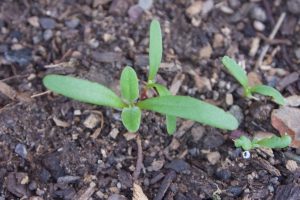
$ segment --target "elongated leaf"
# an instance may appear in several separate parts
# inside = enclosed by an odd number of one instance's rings
[[[139,129],[141,118],[141,112],[140,108],[136,107],[125,107],[122,111],[121,117],[122,119],[123,124],[126,128],[127,130],[131,132],[135,132]]]
[[[238,127],[238,123],[236,119],[232,115],[217,107],[202,101],[196,99],[191,97],[183,96],[161,96],[163,97],[158,97],[147,99],[136,104],[142,109],[150,110],[153,111],[165,114],[184,118],[189,119],[218,128],[232,130],[236,129]]]
[[[285,104],[285,100],[283,96],[282,96],[280,92],[273,88],[269,86],[263,85],[259,85],[255,86],[250,89],[252,91],[250,92],[261,94],[263,95],[272,97],[273,101],[278,104],[280,105],[284,105]]]
[[[246,151],[253,149],[252,148],[252,143],[250,139],[244,136],[241,136],[241,137],[235,140],[234,139],[234,143],[235,147],[239,148],[240,147],[244,148],[242,149]]]
[[[289,146],[292,141],[291,137],[289,135],[285,135],[280,137],[276,136],[273,136],[269,138],[265,138],[255,142],[261,147],[276,148],[284,148]]]
[[[166,123],[167,131],[169,135],[173,134],[176,130],[176,117],[171,115],[166,115]],[[166,96],[171,95],[171,93],[165,86],[158,84],[153,84],[153,85],[156,89],[160,96]]]
[[[227,56],[225,56],[222,58],[222,62],[225,67],[229,72],[231,75],[235,77],[235,78],[244,88],[245,89],[249,87],[248,80],[245,70],[243,70],[243,68],[236,63],[236,61]]]
[[[121,91],[122,97],[128,101],[128,102],[132,102],[136,100],[139,96],[139,91],[138,80],[137,75],[134,69],[128,66],[123,69],[120,80]]]
[[[150,27],[150,33],[149,52],[149,65],[150,69],[149,70],[149,74],[148,81],[152,81],[154,80],[160,65],[162,57],[162,37],[160,25],[158,21],[156,20],[152,20]]]
[[[87,103],[98,105],[108,106],[116,108],[122,108],[125,106],[121,99],[112,91],[104,86],[100,84],[93,82],[68,76],[58,75],[47,75],[43,80],[43,84],[50,90],[54,92],[76,100],[78,100]]]

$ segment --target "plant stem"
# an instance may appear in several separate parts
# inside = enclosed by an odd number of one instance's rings
[[[134,182],[136,182],[140,174],[141,168],[142,170],[143,160],[142,143],[139,135],[137,134],[136,138],[137,148],[138,148],[137,157],[136,167],[134,172],[133,175]]]

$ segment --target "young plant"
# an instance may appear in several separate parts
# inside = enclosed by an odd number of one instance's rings
[[[247,97],[252,97],[252,93],[257,93],[265,96],[269,96],[272,97],[273,101],[278,104],[280,105],[284,105],[285,104],[285,100],[281,93],[275,89],[269,86],[263,85],[256,85],[251,87],[249,84],[246,72],[242,68],[241,66],[237,64],[234,60],[227,56],[222,57],[222,62],[225,67],[228,71],[242,86],[244,90],[244,95]]]
[[[155,77],[158,70],[162,55],[162,43],[160,29],[158,21],[153,20],[150,29],[150,45],[149,60],[150,66],[149,71],[148,82],[145,88],[146,90],[155,88],[160,96],[143,99],[139,98],[139,83],[136,72],[133,68],[128,66],[123,69],[120,80],[121,97],[117,96],[113,91],[100,84],[68,76],[58,75],[47,75],[43,80],[44,85],[50,90],[56,93],[63,95],[67,97],[87,103],[104,106],[108,106],[117,109],[122,110],[121,118],[123,124],[128,131],[135,132],[139,129],[141,118],[141,114],[142,110],[148,110],[167,115],[167,125],[170,132],[174,131],[176,127],[176,117],[179,117],[196,121],[204,124],[223,129],[232,130],[238,128],[238,122],[232,115],[217,107],[210,104],[188,96],[172,96],[165,86],[155,83]]]
[[[290,136],[289,135],[285,135],[280,137],[276,136],[274,136],[267,138],[259,139],[254,139],[251,141],[248,137],[244,136],[242,136],[234,141],[234,145],[238,148],[241,147],[243,150],[248,151],[255,148],[284,148],[290,145],[290,144],[292,140]]]

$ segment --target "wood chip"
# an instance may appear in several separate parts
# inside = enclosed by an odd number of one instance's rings
[[[172,95],[176,95],[178,92],[181,86],[184,79],[185,79],[185,75],[181,72],[177,73],[173,80],[170,88],[170,93],[171,91]]]
[[[79,200],[87,200],[92,196],[96,189],[95,186],[97,185],[93,182],[91,182],[89,187],[87,189],[83,189],[79,190],[79,191],[76,195],[74,199]]]
[[[253,164],[257,165],[268,171],[271,175],[276,176],[281,176],[281,174],[279,170],[272,165],[266,160],[258,157],[257,159],[253,159]]]
[[[132,200],[148,200],[147,196],[145,195],[142,189],[138,184],[134,183],[133,186],[133,196]]]
[[[56,125],[56,126],[66,128],[70,126],[70,124],[62,120],[61,120],[55,116],[54,115],[53,120]]]
[[[32,102],[32,99],[30,97],[23,93],[19,93],[16,91],[11,87],[5,83],[1,81],[0,82],[0,92],[12,100],[17,100],[23,102]]]

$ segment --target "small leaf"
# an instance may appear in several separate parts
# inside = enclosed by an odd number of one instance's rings
[[[123,69],[120,80],[121,91],[122,97],[131,103],[132,102],[136,100],[139,96],[139,92],[138,79],[135,70],[131,67],[128,66]]]
[[[86,80],[76,78],[68,76],[58,75],[47,75],[43,80],[43,84],[50,90],[54,92],[76,100],[87,103],[98,105],[108,106],[116,108],[122,108],[125,106],[121,99],[111,90],[104,86],[100,84]]]
[[[245,89],[249,87],[248,80],[245,70],[235,62],[236,61],[227,56],[225,56],[222,58],[222,62],[223,64],[232,76],[236,77],[235,78],[243,87]]]
[[[135,132],[139,129],[141,118],[141,112],[140,108],[136,107],[126,107],[124,108],[123,108],[121,116],[124,127],[125,126],[127,130],[131,132]]]
[[[285,100],[283,96],[282,96],[280,92],[273,88],[269,86],[263,85],[258,85],[256,86],[255,86],[250,89],[252,91],[250,92],[261,94],[263,95],[272,97],[274,102],[280,105],[284,105],[285,104]]]
[[[189,119],[218,128],[232,130],[236,129],[238,127],[238,123],[236,119],[232,115],[217,107],[205,102],[196,99],[191,97],[183,96],[164,96],[158,97],[148,99],[141,101],[137,104],[141,109],[145,109],[165,114],[184,118]]]
[[[287,135],[285,135],[280,137],[276,136],[273,136],[269,138],[265,138],[258,141],[255,142],[261,147],[276,148],[284,148],[289,146],[292,141],[291,137]]]
[[[171,135],[176,131],[176,118],[175,116],[167,115],[166,116],[166,125],[168,134]],[[153,84],[153,85],[156,89],[160,96],[164,96],[171,95],[171,93],[165,86],[158,84]]]
[[[241,137],[235,140],[234,139],[234,143],[235,147],[239,148],[240,147],[244,148],[242,149],[246,151],[253,149],[252,148],[252,143],[250,139],[244,136],[241,136]]]
[[[149,74],[148,81],[152,81],[154,80],[160,65],[162,57],[162,37],[160,25],[158,21],[156,20],[152,20],[150,27],[150,32],[149,51]]]

